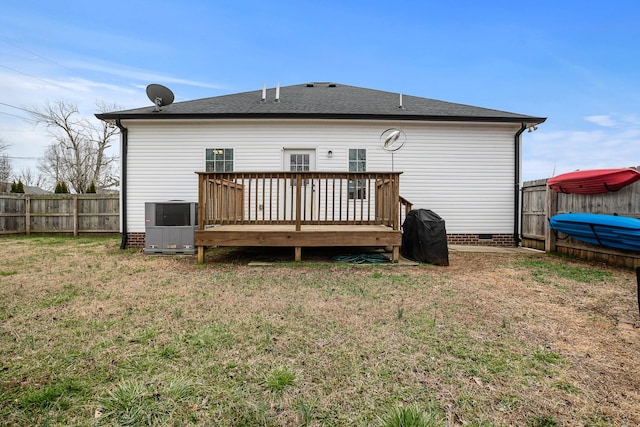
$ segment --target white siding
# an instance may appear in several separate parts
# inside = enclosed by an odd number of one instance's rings
[[[407,144],[394,158],[395,169],[404,172],[401,178],[401,195],[414,203],[414,208],[424,208],[433,210],[446,220],[447,233],[473,233],[506,234],[513,233],[514,199],[514,134],[519,129],[519,125],[505,126],[468,124],[463,126],[448,125],[404,127],[407,134]]]
[[[457,123],[385,122],[320,120],[310,121],[263,120],[155,121],[124,121],[128,130],[128,232],[144,232],[144,202],[174,200],[197,201],[197,175],[193,172],[205,170],[205,148],[233,148],[235,171],[278,171],[283,169],[283,149],[316,149],[317,171],[348,171],[348,148],[367,148],[367,171],[391,171],[392,155],[380,148],[379,136],[383,130],[392,127],[403,128],[407,138],[406,145],[393,156],[394,171],[401,171],[401,195],[413,203],[415,208],[431,209],[445,219],[448,233],[478,233],[509,234],[513,232],[514,192],[514,135],[520,125]],[[332,150],[332,158],[326,154]]]

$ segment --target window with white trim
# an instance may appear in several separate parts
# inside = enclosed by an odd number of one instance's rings
[[[207,172],[233,172],[234,168],[234,153],[233,149],[227,148],[215,148],[211,149],[206,149],[206,158],[205,167]]]
[[[366,149],[349,149],[349,172],[362,172],[366,171]],[[366,199],[366,180],[349,180],[348,199]]]
[[[290,171],[296,172],[303,171],[310,171],[310,154],[290,154]]]

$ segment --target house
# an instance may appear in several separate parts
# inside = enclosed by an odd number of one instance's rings
[[[344,193],[329,210],[345,211],[351,207],[351,212],[371,210],[382,183],[398,184],[400,199],[406,201],[405,207],[432,209],[445,220],[450,243],[485,244],[515,246],[519,243],[521,159],[521,136],[524,131],[544,122],[543,118],[340,84],[314,82],[252,91],[171,104],[98,114],[97,118],[115,123],[121,130],[123,247],[143,246],[145,231],[145,202],[168,200],[200,201],[202,205],[216,191],[224,191],[227,205],[240,204],[234,213],[214,220],[212,212],[222,209],[220,199],[201,207],[199,229],[234,221],[242,224],[281,225],[297,220],[293,207],[272,207],[271,203],[291,188],[289,203],[305,199],[298,211],[298,228],[304,224],[307,209],[311,220],[328,220],[327,207],[331,193]],[[282,171],[340,173],[340,186],[329,187],[329,176],[276,176]],[[338,220],[332,219],[337,223],[360,225],[370,221],[361,217]],[[392,172],[389,176],[344,175],[370,171]],[[386,217],[402,214],[396,199]],[[288,217],[272,216],[274,211],[291,210]],[[240,185],[238,173],[262,173],[261,177],[245,175]],[[302,184],[302,190],[293,191],[295,179]],[[283,183],[276,191],[271,183],[274,179]],[[374,215],[379,224],[382,213],[377,211]],[[208,183],[217,183],[218,187],[204,188]],[[397,193],[384,193],[398,199]],[[390,241],[397,245],[397,234]],[[332,247],[334,240],[323,241]],[[230,197],[243,199],[230,202]],[[248,243],[240,238],[236,243]]]
[[[40,195],[47,194],[51,194],[51,192],[43,189],[37,186],[24,185],[24,194]],[[10,193],[12,183],[6,182],[0,182],[0,193]]]

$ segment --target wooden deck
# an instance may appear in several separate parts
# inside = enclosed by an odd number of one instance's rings
[[[198,227],[195,233],[195,244],[198,249],[198,263],[204,263],[204,251],[207,246],[241,246],[294,247],[296,262],[301,260],[303,247],[393,247],[393,261],[398,261],[402,235],[400,228],[402,218],[411,208],[411,204],[399,195],[399,172],[199,172]]]
[[[228,246],[232,247],[253,246],[276,247],[295,247],[295,261],[302,261],[302,247],[393,247],[392,260],[397,263],[402,236],[401,231],[382,225],[304,225],[297,231],[295,225],[273,224],[275,225],[223,225],[206,228],[205,230],[197,230],[195,234],[195,244],[198,248],[198,263],[204,263],[204,246]]]

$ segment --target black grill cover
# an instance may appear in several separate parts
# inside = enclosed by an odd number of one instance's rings
[[[406,258],[414,261],[445,266],[449,266],[447,238],[445,226],[445,221],[433,211],[424,209],[419,209],[415,210],[411,210],[406,216],[403,226],[403,230],[401,251],[401,255]]]

